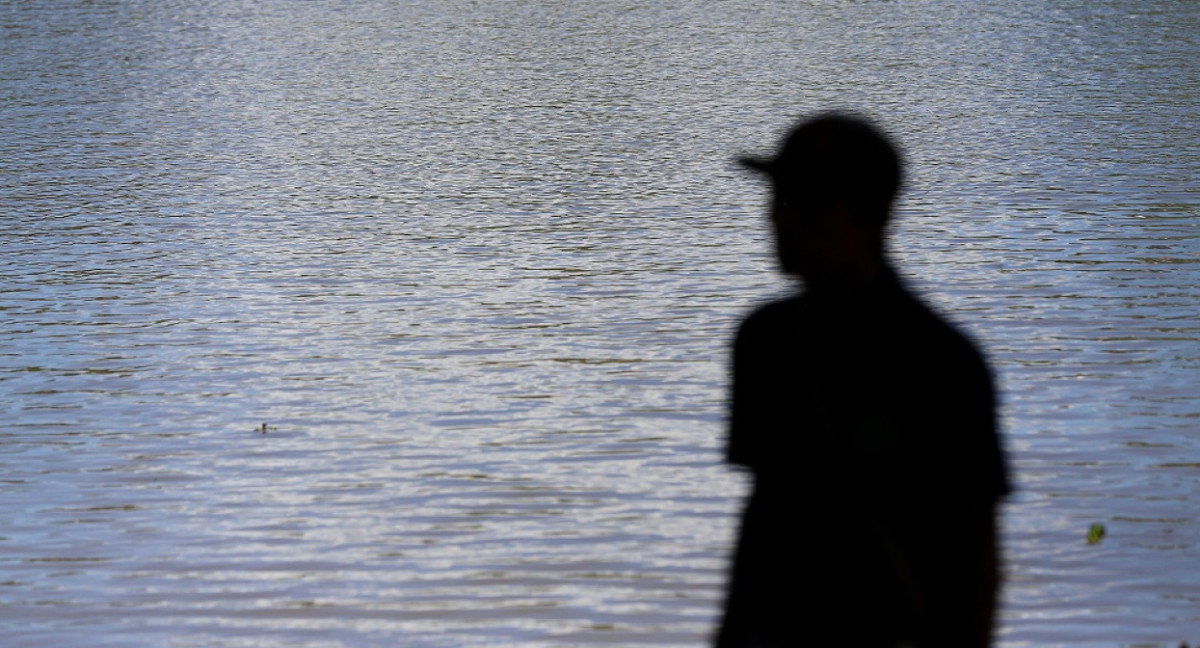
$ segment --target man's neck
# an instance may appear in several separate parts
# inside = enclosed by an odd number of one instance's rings
[[[881,256],[861,259],[832,271],[817,273],[803,278],[808,290],[830,295],[839,294],[849,295],[859,293],[888,282],[895,276],[886,259]]]

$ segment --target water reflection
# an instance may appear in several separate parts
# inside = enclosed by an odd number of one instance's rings
[[[720,350],[742,308],[775,290],[760,235],[745,224],[761,207],[728,163],[787,115],[840,104],[880,112],[922,161],[902,210],[897,248],[919,288],[985,339],[998,367],[1021,493],[1006,515],[1011,562],[1001,644],[1177,644],[1194,617],[1195,469],[1188,457],[1195,418],[1197,250],[1191,41],[1199,18],[1187,2],[1023,2],[1007,5],[790,3],[671,6],[608,0],[579,7],[522,2],[487,5],[370,2],[335,8],[319,3],[14,3],[0,11],[1,145],[0,460],[3,483],[0,588],[11,642],[24,645],[238,643],[269,634],[295,644],[538,645],[585,643],[696,645],[712,625],[739,482],[717,465],[724,370]],[[1097,520],[1110,529],[1103,543],[1087,549],[1082,534]]]

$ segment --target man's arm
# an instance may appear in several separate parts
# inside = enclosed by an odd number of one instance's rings
[[[991,644],[999,593],[1000,577],[999,563],[1000,545],[996,520],[997,514],[994,504],[980,522],[982,527],[979,532],[982,536],[980,544],[979,569],[980,592],[978,618],[976,625],[978,633],[974,644],[980,648],[988,648]]]

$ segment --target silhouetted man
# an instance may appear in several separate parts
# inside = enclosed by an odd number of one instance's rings
[[[789,134],[775,158],[742,160],[743,164],[766,175],[774,189],[770,213],[781,271],[803,280],[803,293],[759,308],[742,322],[733,348],[733,379],[727,460],[753,471],[754,489],[744,512],[717,647],[724,648],[803,646],[954,647],[985,646],[989,643],[997,590],[996,504],[1009,488],[996,430],[992,384],[987,364],[969,341],[906,290],[885,257],[884,237],[901,176],[900,159],[889,141],[864,119],[829,113],[804,122]]]

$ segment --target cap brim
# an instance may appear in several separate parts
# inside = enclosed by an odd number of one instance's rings
[[[768,174],[774,174],[777,167],[776,160],[772,158],[767,158],[748,156],[738,158],[737,163],[743,167],[758,172]]]

